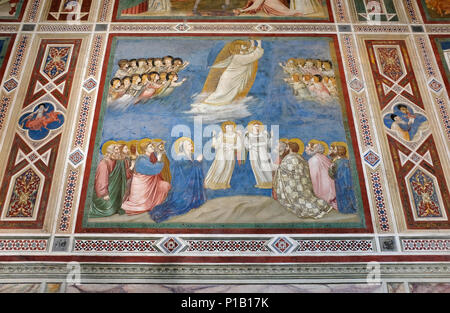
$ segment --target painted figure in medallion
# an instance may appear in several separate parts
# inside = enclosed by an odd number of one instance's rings
[[[423,115],[418,113],[414,113],[412,109],[408,106],[402,103],[394,106],[394,113],[386,115],[384,118],[384,122],[387,127],[394,131],[397,136],[402,139],[406,141],[416,141],[420,139],[424,131],[429,128],[429,124],[427,118]]]
[[[34,111],[30,113],[26,113],[20,117],[19,124],[22,129],[27,130],[30,138],[34,140],[41,140],[47,137],[51,130],[59,129],[64,123],[65,119],[63,114],[55,110],[55,106],[50,103],[42,103],[35,107]]]

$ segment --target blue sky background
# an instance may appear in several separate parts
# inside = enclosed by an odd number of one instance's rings
[[[227,43],[238,38],[167,38],[133,38],[117,38],[116,45],[111,55],[107,82],[112,78],[110,73],[114,73],[118,68],[117,64],[120,59],[159,57],[170,55],[189,61],[190,65],[179,73],[180,79],[187,78],[185,84],[177,88],[168,98],[153,100],[131,107],[124,112],[108,109],[104,111],[103,129],[97,142],[100,146],[105,142],[111,140],[132,140],[146,138],[160,138],[168,141],[168,152],[178,137],[171,138],[172,127],[178,124],[186,124],[193,130],[193,115],[184,113],[190,110],[194,95],[200,93],[209,72],[209,68],[214,62],[218,54]],[[246,104],[251,116],[233,120],[238,124],[246,125],[253,120],[260,120],[266,125],[279,125],[280,138],[301,138],[306,145],[312,138],[329,142],[340,141],[348,142],[342,116],[341,105],[338,101],[326,105],[310,101],[299,101],[293,94],[292,88],[284,81],[285,75],[278,63],[285,62],[290,58],[309,58],[331,60],[330,49],[331,38],[263,38],[262,45],[265,51],[264,56],[260,59],[255,82],[248,95],[254,99]],[[208,191],[207,198],[236,195],[271,195],[271,191],[254,188],[255,182],[250,162],[242,166],[237,165],[231,182],[232,188],[224,191]],[[204,175],[213,161],[204,161]],[[93,171],[97,166],[94,157]],[[210,139],[206,138],[203,143]]]

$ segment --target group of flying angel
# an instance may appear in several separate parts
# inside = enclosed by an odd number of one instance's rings
[[[180,86],[187,80],[185,78],[178,82],[178,73],[188,66],[190,62],[185,62],[180,58],[175,58],[171,56],[166,56],[161,58],[144,58],[127,60],[123,59],[118,62],[119,69],[115,73],[110,82],[110,88],[108,94],[108,106],[118,109],[124,109],[133,104],[137,104],[141,102],[145,102],[150,99],[160,97],[165,97],[171,94],[175,88]]]
[[[185,62],[180,58],[174,58],[170,56],[159,58],[120,60],[118,64],[119,68],[111,80],[108,95],[108,106],[114,109],[126,109],[131,105],[157,98],[165,97],[171,94],[175,88],[180,86],[187,80],[185,78],[178,82],[178,73],[189,65],[189,62]],[[210,72],[204,86],[203,92],[208,95],[202,102],[211,105],[225,105],[243,97],[247,94],[254,82],[257,70],[257,62],[264,54],[261,41],[247,40],[236,40],[226,44],[217,57],[215,62],[210,68]]]
[[[185,78],[178,82],[178,73],[190,64],[179,58],[174,58],[169,55],[162,58],[119,60],[119,67],[110,83],[110,87],[108,95],[108,105],[115,109],[125,109],[131,105],[153,99],[166,97],[185,82]],[[210,71],[203,88],[202,92],[204,96],[202,103],[215,106],[220,105],[227,105],[245,97],[251,88],[255,80],[258,67],[258,60],[263,57],[264,51],[261,40],[235,40],[226,44],[216,58],[215,62],[209,67]],[[284,73],[290,76],[284,80],[292,86],[295,95],[301,100],[313,100],[323,103],[332,101],[337,95],[335,72],[331,61],[317,59],[291,58],[284,64],[280,63]]]
[[[312,100],[317,100],[322,103],[330,102],[334,98],[338,96],[337,84],[334,70],[331,61],[318,59],[290,58],[285,64],[279,63],[283,70],[289,77],[284,79],[293,89],[294,93],[299,99]]]
[[[229,189],[236,162],[240,164],[245,161],[247,152],[256,183],[255,188],[272,189],[272,195],[281,205],[301,218],[320,218],[334,209],[342,213],[356,213],[357,208],[348,156],[349,151],[345,143],[331,143],[331,151],[325,142],[311,140],[305,149],[301,139],[279,140],[277,151],[273,151],[273,134],[268,132],[261,121],[250,122],[245,133],[241,132],[233,121],[223,122],[219,134],[213,133],[212,146],[215,150],[215,158],[204,177],[201,164],[204,156],[193,157],[194,144],[190,138],[183,137],[177,140],[174,145],[176,155],[182,157],[169,164],[163,141],[147,139],[130,146],[126,144],[105,143],[103,147],[103,158],[98,165],[95,184],[95,191],[90,212],[91,217],[109,216],[116,213],[136,214],[148,212],[154,221],[161,222],[173,216],[183,214],[194,208],[200,207],[206,200],[205,189],[219,190]],[[240,98],[245,97],[254,82],[258,66],[257,62],[264,55],[261,40],[236,40],[225,45],[211,68],[203,89],[206,94],[203,103],[216,106],[228,105]],[[156,65],[165,66],[173,72],[185,66],[181,61],[176,69],[168,67],[176,65],[173,59],[159,63],[147,63],[147,70],[143,61],[132,71],[136,71],[141,67],[142,74],[132,74],[139,77],[157,72],[152,68]],[[146,90],[158,84],[158,76],[139,88]],[[126,77],[129,70],[124,64],[116,75]],[[304,149],[311,156],[307,162],[302,156]],[[279,156],[275,160],[270,156],[274,152]]]

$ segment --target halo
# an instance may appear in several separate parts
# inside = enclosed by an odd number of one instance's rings
[[[115,142],[118,144],[121,145],[128,145],[128,142],[121,140]]]
[[[329,145],[332,146],[342,146],[346,148],[346,157],[349,158],[349,151],[348,146],[346,142],[333,142]]]
[[[328,155],[329,153],[329,148],[327,143],[323,141],[315,140],[317,139],[311,139],[309,143],[317,144],[321,144],[324,148],[324,155]]]
[[[177,139],[174,144],[174,148],[175,152],[177,155],[180,154],[180,145],[185,141],[190,141],[192,145],[192,146],[194,150],[194,142],[188,137],[182,137],[178,139]]]
[[[235,122],[231,121],[225,121],[227,122],[223,122],[221,126],[223,132],[225,133],[225,127],[228,125],[233,125],[236,130],[236,128],[237,126]]]
[[[106,155],[108,147],[112,145],[118,143],[115,141],[108,141],[104,143],[102,147],[102,151],[101,149],[103,155]]]
[[[288,63],[289,61],[293,61],[294,65],[296,65],[297,67],[298,63],[298,62],[296,58],[290,58],[285,62]]]
[[[264,125],[261,121],[257,120],[252,120],[254,121],[249,122],[247,126],[249,128],[254,125],[258,125],[263,126],[263,131],[264,129]]]
[[[137,148],[138,148],[137,150],[139,154],[145,154],[145,149],[143,152],[142,147],[144,144],[151,143],[152,141],[152,140],[148,138],[145,138],[141,140],[140,139],[139,144]]]
[[[289,140],[290,142],[297,143],[299,147],[298,155],[299,153],[299,155],[303,155],[305,148],[304,144],[302,140],[298,138],[293,138]]]
[[[282,143],[288,144],[289,143],[289,139],[287,138],[282,138],[278,140],[280,141],[278,142],[284,142]]]
[[[132,140],[128,142],[127,143],[128,149],[129,149],[131,153],[131,149],[132,151],[131,147],[134,146],[136,147],[136,153],[138,153],[139,147],[139,141],[137,140]]]
[[[229,48],[230,53],[233,54],[237,54],[237,50],[236,45],[239,49],[240,51],[241,45],[251,46],[251,42],[248,40],[237,39],[232,42]]]
[[[164,145],[164,149],[166,148],[165,145],[166,143],[167,142],[162,139],[156,138],[158,139],[152,139],[152,142],[156,143],[159,147],[160,144],[163,144]]]

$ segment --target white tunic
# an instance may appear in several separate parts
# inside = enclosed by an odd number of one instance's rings
[[[211,68],[226,68],[219,80],[216,90],[205,99],[203,103],[215,105],[223,105],[232,103],[238,94],[244,90],[248,82],[252,76],[253,63],[262,57],[264,53],[264,49],[257,47],[254,51],[248,54],[239,54],[233,55],[221,62],[216,64]]]
[[[241,150],[242,140],[238,134],[234,132],[230,134],[224,134],[221,132],[217,137],[213,137],[213,142],[212,146],[216,149],[216,156],[205,178],[205,188],[217,190],[218,189],[226,189],[231,188],[230,182],[235,165],[237,152]]]
[[[263,132],[259,134],[255,134],[251,132],[247,133],[245,137],[245,145],[249,152],[249,156],[256,183],[255,188],[268,189],[272,188],[272,165],[271,158],[269,153],[270,145],[271,147],[270,137],[267,131],[263,131]]]

